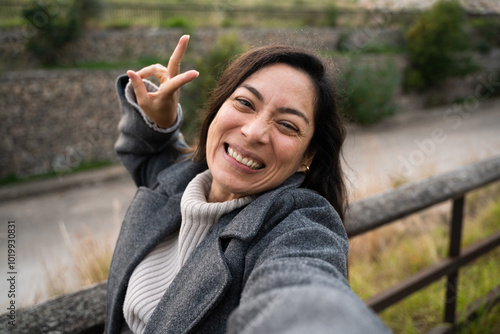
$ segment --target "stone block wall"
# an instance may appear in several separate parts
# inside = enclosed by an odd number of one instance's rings
[[[128,29],[89,30],[74,44],[66,48],[62,53],[62,63],[109,62],[109,63],[144,58],[168,58],[180,37],[184,32],[179,29],[141,28],[132,28]],[[220,36],[231,34],[236,34],[242,43],[249,46],[255,46],[276,43],[286,43],[310,48],[334,51],[338,40],[344,30],[340,28],[308,28],[292,30],[246,28],[244,29],[229,28],[223,29],[207,28],[191,31],[190,53],[200,53],[213,47]],[[23,50],[27,39],[36,38],[36,29],[33,33],[26,27],[12,31],[0,31],[0,58],[4,61],[0,62],[0,70],[24,69],[37,66],[37,60]],[[351,34],[350,47],[362,49],[374,43],[395,44],[401,43],[401,32],[396,29],[386,29],[373,30],[360,29]]]
[[[20,177],[51,172],[65,173],[78,166],[84,161],[115,161],[116,157],[113,147],[117,134],[117,129],[120,113],[115,91],[115,79],[121,71],[56,70],[58,71],[19,71],[0,74],[0,133],[4,134],[0,146],[0,178],[13,173]]]

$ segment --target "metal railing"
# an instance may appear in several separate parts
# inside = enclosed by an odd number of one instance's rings
[[[450,224],[450,238],[449,257],[437,264],[420,272],[389,289],[366,300],[367,304],[377,312],[385,309],[444,276],[448,276],[447,293],[444,301],[445,305],[444,322],[451,325],[447,327],[436,328],[432,333],[444,333],[456,327],[456,283],[461,267],[500,245],[500,231],[463,250],[460,245],[465,197],[467,193],[500,180],[500,157],[495,157],[443,174],[408,184],[385,193],[360,200],[352,204],[346,218],[346,227],[350,238],[370,231],[404,217],[448,200],[453,200],[452,217]],[[28,333],[57,331],[65,333],[102,333],[106,309],[106,281],[92,287],[59,297],[31,307],[17,311],[17,333]],[[500,286],[491,290],[486,297],[471,304],[467,311],[466,319],[473,319],[479,310],[491,307],[500,300]],[[9,331],[7,321],[0,322],[0,332]],[[7,314],[0,315],[6,318]]]
[[[500,245],[500,231],[462,250],[461,245],[465,197],[467,193],[500,180],[500,157],[495,157],[454,171],[408,184],[389,192],[361,200],[353,204],[347,216],[346,223],[348,234],[352,237],[375,229],[407,216],[448,200],[452,201],[452,212],[450,224],[448,257],[440,262],[422,271],[392,287],[370,298],[366,302],[374,311],[380,312],[443,277],[447,277],[444,318],[444,326],[434,329],[431,333],[445,333],[460,325],[457,321],[458,317],[456,309],[457,292],[457,285],[460,268],[490,251]],[[465,320],[471,320],[477,316],[478,311],[490,308],[500,301],[500,285],[490,291],[482,302],[473,302],[467,309]]]

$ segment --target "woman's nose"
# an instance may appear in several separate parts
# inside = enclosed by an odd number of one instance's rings
[[[254,118],[248,119],[242,127],[241,130],[242,133],[249,141],[259,143],[264,143],[264,144],[269,142],[270,128],[270,123],[263,117],[256,115]]]

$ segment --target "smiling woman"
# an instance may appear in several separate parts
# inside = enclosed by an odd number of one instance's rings
[[[345,131],[337,111],[334,90],[325,68],[319,58],[299,49],[287,46],[272,46],[253,49],[237,58],[222,75],[207,109],[197,148],[191,152],[179,131],[182,115],[178,100],[180,87],[198,76],[198,72],[191,70],[180,74],[180,64],[190,37],[182,36],[167,66],[154,65],[118,78],[118,90],[123,112],[116,149],[139,188],[125,217],[112,261],[108,282],[106,333],[269,333],[274,332],[313,333],[384,333],[389,331],[351,290],[347,281],[347,237],[342,221],[344,211],[345,193],[340,160]],[[158,88],[144,78],[156,76],[162,82]]]

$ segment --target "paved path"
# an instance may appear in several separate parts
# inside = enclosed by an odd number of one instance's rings
[[[89,236],[97,240],[106,238],[108,243],[114,241],[126,209],[135,192],[135,186],[129,177],[125,177],[125,171],[122,177],[99,183],[27,197],[21,199],[0,204],[0,221],[3,223],[13,219],[16,223],[16,239],[18,254],[16,261],[18,269],[18,302],[25,305],[37,300],[45,298],[45,291],[49,278],[54,279],[56,285],[61,284],[63,278],[67,271],[71,270],[71,263],[76,260],[71,253],[75,248],[75,244],[84,236]],[[1,231],[0,253],[6,251],[5,240],[6,228]],[[4,292],[6,283],[2,278],[1,283],[0,307],[3,307],[5,300]],[[6,268],[4,255],[0,259],[0,268]]]
[[[500,99],[493,99],[474,104],[474,107],[443,107],[422,111],[418,110],[398,115],[387,121],[367,129],[355,128],[348,137],[345,149],[346,159],[351,168],[350,175],[356,189],[354,197],[362,197],[393,188],[394,184],[426,177],[454,169],[460,166],[500,154]]]
[[[500,154],[500,100],[483,101],[474,109],[451,112],[449,107],[423,111],[415,111],[401,114],[381,124],[368,128],[351,127],[345,149],[346,159],[350,167],[349,176],[356,189],[352,191],[354,199],[390,189],[397,182],[419,178],[450,170],[465,164]],[[2,224],[0,234],[0,269],[6,268],[6,221],[15,219],[18,254],[16,261],[18,266],[17,303],[26,305],[47,298],[44,291],[49,275],[63,275],[75,260],[70,253],[80,236],[91,236],[97,240],[104,239],[113,244],[126,209],[135,192],[135,186],[122,170],[117,173],[117,168],[112,168],[114,177],[110,180],[89,184],[21,198],[0,203],[0,220]],[[0,279],[0,308],[6,304],[7,279]],[[105,176],[109,169],[95,172]],[[92,174],[91,180],[98,180],[97,174]],[[62,180],[70,180],[69,175]]]

